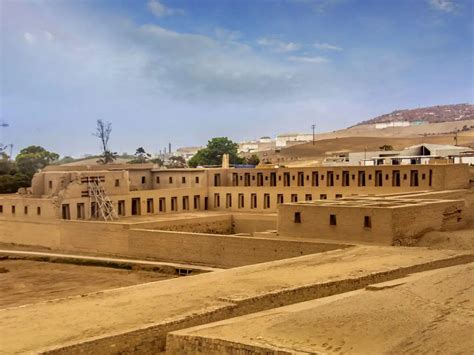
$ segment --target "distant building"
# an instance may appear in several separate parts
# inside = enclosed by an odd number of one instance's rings
[[[408,121],[394,121],[392,122],[376,123],[375,126],[376,129],[381,129],[397,127],[405,127],[410,126],[410,122]]]
[[[175,153],[175,156],[180,156],[184,158],[187,161],[193,157],[202,147],[180,147],[182,148],[178,148]]]
[[[444,162],[469,164],[474,165],[474,150],[468,147],[463,147],[450,145],[428,144],[421,144],[408,147],[402,150],[381,151],[347,152],[334,152],[323,161],[323,166],[354,165],[362,165],[366,166],[381,165],[400,165],[423,164],[430,164]]]
[[[239,143],[239,153],[257,153],[262,151],[274,149],[275,147],[275,139],[274,141],[271,137],[265,136],[257,140],[253,140],[245,141]]]
[[[279,148],[286,147],[290,145],[292,145],[292,143],[302,143],[312,141],[313,137],[313,133],[288,133],[284,134],[281,134],[277,136],[276,141],[276,147]]]

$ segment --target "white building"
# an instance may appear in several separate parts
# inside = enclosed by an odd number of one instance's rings
[[[300,142],[302,143],[312,141],[313,137],[313,133],[288,133],[284,134],[281,134],[276,137],[276,147],[279,148],[285,147],[289,145],[291,145],[291,143]]]
[[[180,147],[182,148],[178,148],[174,154],[176,156],[180,156],[182,157],[187,161],[193,157],[197,152],[199,150],[203,148],[201,147]]]
[[[376,129],[381,129],[397,127],[405,127],[410,126],[410,122],[408,121],[391,121],[393,122],[376,123],[375,126]]]

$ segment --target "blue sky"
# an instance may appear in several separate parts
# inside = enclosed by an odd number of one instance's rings
[[[238,141],[291,131],[308,131],[314,122],[318,131],[331,131],[397,109],[443,104],[473,102],[473,2],[469,0],[232,0],[82,0],[0,0],[1,43],[0,47],[1,83],[0,118],[10,123],[10,127],[4,130],[4,141],[19,148],[32,144],[42,145],[63,155],[77,155],[98,152],[98,140],[92,136],[96,120],[100,118],[113,123],[111,147],[118,152],[132,152],[139,146],[156,153],[170,142],[175,146],[203,145],[213,136],[226,136]]]

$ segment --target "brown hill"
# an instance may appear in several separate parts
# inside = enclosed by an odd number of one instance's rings
[[[273,163],[282,162],[286,164],[292,161],[305,161],[312,160],[320,162],[326,157],[338,152],[360,152],[365,150],[370,151],[378,151],[380,146],[387,145],[391,145],[394,150],[400,150],[408,146],[424,143],[439,144],[455,144],[454,134],[449,134],[445,135],[439,135],[401,138],[397,137],[345,137],[317,140],[314,146],[311,142],[297,145],[282,149],[278,152],[267,151],[259,154],[262,161],[268,161]],[[474,148],[474,130],[467,132],[460,132],[458,135],[458,145]]]
[[[356,125],[363,125],[379,123],[384,123],[397,121],[420,122],[436,123],[441,122],[447,122],[463,120],[470,120],[474,119],[474,105],[468,104],[458,104],[454,105],[446,105],[412,109],[398,110],[391,113],[382,115],[366,121],[364,121]]]

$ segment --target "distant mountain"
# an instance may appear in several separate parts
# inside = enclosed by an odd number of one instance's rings
[[[406,121],[411,122],[420,121],[431,123],[448,122],[464,120],[470,120],[474,119],[474,105],[468,104],[458,104],[454,105],[446,105],[412,109],[398,110],[391,113],[382,115],[366,121],[357,124],[356,126],[380,123],[385,123],[399,121]]]

